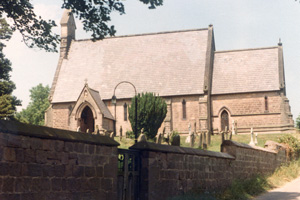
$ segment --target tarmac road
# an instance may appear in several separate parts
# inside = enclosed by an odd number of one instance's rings
[[[300,200],[300,177],[298,177],[298,178],[288,183],[282,187],[272,190],[254,199],[257,200]]]

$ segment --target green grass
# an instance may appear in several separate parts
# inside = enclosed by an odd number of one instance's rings
[[[265,142],[268,140],[277,141],[279,137],[283,135],[284,134],[259,134],[258,137],[258,146],[263,147],[264,147]],[[211,137],[211,144],[212,145],[208,146],[208,150],[212,151],[216,151],[218,152],[220,151],[221,141],[221,135],[215,135]],[[134,144],[134,140],[132,139],[127,138],[123,137],[121,142],[119,139],[119,137],[115,137],[115,140],[120,143],[120,144],[119,148],[123,148],[127,149]],[[246,134],[248,135],[233,135],[232,140],[235,141],[242,143],[248,144],[250,141],[250,134]],[[181,146],[184,147],[190,147],[190,144],[185,142],[187,136],[181,136]],[[198,147],[199,140],[199,136],[197,136],[194,148]],[[300,139],[300,135],[298,134],[290,134],[299,139]]]

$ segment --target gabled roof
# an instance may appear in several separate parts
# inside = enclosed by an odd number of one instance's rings
[[[68,59],[63,60],[54,93],[52,103],[65,102],[75,102],[81,90],[85,79],[88,79],[89,86],[100,92],[102,99],[111,99],[115,86],[122,81],[128,81],[132,83],[136,86],[137,92],[154,92],[162,96],[203,94],[203,88],[207,46],[208,29],[181,31],[118,37],[108,38],[100,41],[82,40],[72,42],[68,55]],[[134,96],[134,90],[129,84],[121,84],[116,91],[117,98],[130,98]]]
[[[90,93],[95,101],[98,107],[101,111],[105,118],[111,119],[114,120],[114,118],[107,107],[101,99],[101,98],[98,91],[94,90],[90,88],[88,88]]]
[[[280,90],[279,79],[279,59],[278,47],[272,47],[268,48],[250,49],[241,50],[227,51],[223,51],[215,52],[214,61],[213,73],[212,88],[212,94],[224,94],[237,93],[254,92],[269,91]]]
[[[91,96],[98,108],[101,112],[105,118],[111,119],[114,120],[114,118],[107,107],[101,99],[99,92],[95,90],[90,88],[87,83],[86,83],[83,88],[79,94],[77,99],[76,100],[76,104],[73,108],[72,113],[77,110],[73,110],[78,108],[78,106],[83,102],[78,100],[83,99],[85,100],[83,101],[87,101],[85,97],[84,91],[86,91],[86,89]],[[92,105],[92,102],[88,102],[91,103]],[[87,100],[90,101],[92,100]]]

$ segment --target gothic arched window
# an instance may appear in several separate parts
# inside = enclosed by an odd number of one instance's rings
[[[127,121],[127,104],[125,102],[124,107],[124,121]]]
[[[182,118],[185,119],[186,119],[186,103],[185,99],[183,99],[182,104]]]

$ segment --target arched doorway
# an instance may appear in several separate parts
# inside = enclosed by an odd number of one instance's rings
[[[86,132],[88,128],[89,130],[89,132],[94,132],[94,118],[93,113],[89,106],[86,106],[83,110],[81,114],[80,125],[80,129],[82,132]]]
[[[229,129],[229,116],[227,111],[225,109],[221,114],[221,131],[224,131],[225,129],[226,126],[228,131]]]

